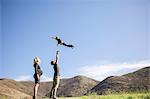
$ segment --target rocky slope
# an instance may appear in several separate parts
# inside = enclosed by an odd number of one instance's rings
[[[150,67],[146,67],[137,71],[120,76],[111,76],[107,78],[100,82],[90,78],[83,76],[76,76],[72,78],[65,79],[61,79],[59,88],[58,89],[58,96],[65,96],[63,97],[70,96],[81,96],[90,93],[94,93],[92,92],[102,95],[100,94],[105,94],[123,92],[145,92],[150,91]],[[4,79],[0,79],[0,98],[1,99],[1,97],[6,97],[9,99],[21,99],[19,98],[26,99],[30,99],[33,94],[33,92],[34,82],[30,81],[24,81],[18,82],[14,80],[8,79],[2,78]],[[45,96],[49,96],[50,91],[52,86],[52,82],[41,82],[40,87],[38,92],[38,96],[41,97]]]
[[[126,74],[122,76],[111,76],[105,79],[97,85],[91,89],[90,93],[93,92],[101,95],[102,94],[116,93],[121,92],[145,92],[150,91],[150,67],[146,67],[144,68],[139,70],[132,73]]]

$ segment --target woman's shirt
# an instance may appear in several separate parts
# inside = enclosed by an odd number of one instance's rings
[[[40,64],[34,64],[35,72],[35,74],[37,74],[41,76],[43,73],[39,65]]]

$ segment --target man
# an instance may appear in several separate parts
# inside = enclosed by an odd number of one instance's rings
[[[39,65],[40,63],[41,62],[39,57],[35,57],[34,60],[34,64],[33,64],[35,71],[34,75],[35,83],[34,90],[34,94],[33,99],[37,99],[37,94],[40,83],[40,77],[42,74],[43,73]]]
[[[58,61],[59,55],[58,56],[59,52],[58,50],[56,53],[56,61],[51,61],[51,65],[53,65],[54,73],[53,81],[53,85],[50,93],[50,98],[55,99],[56,99],[57,95],[56,97],[57,93],[57,90],[59,86],[60,80],[60,70],[58,65]]]

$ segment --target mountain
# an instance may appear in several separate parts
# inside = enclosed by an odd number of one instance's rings
[[[144,68],[143,68],[137,71],[130,73],[120,76],[111,76],[107,78],[102,81],[97,85],[90,90],[90,93],[94,93],[92,92],[99,94],[99,95],[104,94],[114,93],[123,92],[141,92],[150,91],[150,67],[146,67]]]
[[[21,99],[25,98],[28,99],[29,98],[30,99],[31,97],[31,91],[27,88],[18,82],[15,81],[10,79],[0,79],[0,99],[4,99],[2,98],[7,97],[7,99],[18,99],[23,98]]]
[[[87,93],[87,91],[88,91],[96,85],[98,84],[98,81],[95,80],[84,76],[75,76],[75,77],[68,79],[63,79],[61,82],[60,86],[58,90],[58,95],[61,96],[81,96]]]
[[[98,84],[98,81],[95,80],[84,76],[75,76],[75,77],[67,79],[63,79],[60,81],[60,85],[58,89],[58,96],[68,96],[66,97],[71,96],[81,96],[85,94],[89,90],[93,87]],[[49,93],[46,94],[46,96],[49,96],[50,94],[50,90]]]
[[[10,79],[2,78],[4,79],[0,79],[0,95],[0,99],[2,99],[1,97],[5,97],[13,99],[19,99],[21,98],[22,99],[22,98],[29,99],[27,98],[31,99],[31,98],[33,95],[34,82],[30,81],[21,81],[21,82]],[[38,94],[39,97],[45,96],[45,94],[47,93],[47,89],[46,91],[47,88],[49,92],[49,86],[50,82],[41,82]]]
[[[95,80],[84,76],[76,76],[76,77],[65,79],[61,79],[60,85],[58,91],[58,96],[80,96],[85,94],[85,93],[99,83]],[[34,82],[30,81],[17,81],[9,79],[0,79],[0,98],[1,96],[5,96],[9,97],[10,96],[11,98],[15,98],[17,99],[17,97],[30,97],[34,94],[33,93]],[[41,82],[40,85],[38,93],[38,97],[39,96],[41,97],[46,95],[49,96],[50,91],[52,87],[52,82]],[[10,94],[11,93],[13,94]]]
[[[143,92],[150,91],[150,67],[146,67],[137,71],[120,76],[112,76],[108,77],[102,81],[100,82],[90,78],[83,76],[76,76],[72,78],[65,79],[61,79],[59,88],[58,89],[58,96],[62,96],[66,97],[73,96],[81,96],[90,93],[96,93],[100,95],[103,94],[115,93],[122,92]],[[10,79],[2,78],[4,79],[0,79],[0,99],[3,99],[3,97],[7,97],[7,99],[32,99],[33,92],[34,82],[30,81],[21,81],[21,82]],[[41,81],[40,86],[38,93],[38,96],[41,97],[45,96],[49,96],[51,88],[52,88],[52,82],[42,82]]]
[[[44,96],[50,91],[52,86],[52,82],[41,82],[40,85],[38,92],[39,97],[40,96]],[[34,82],[30,81],[21,81],[20,83],[25,86],[32,91],[32,96],[33,94],[33,92]]]
[[[58,89],[58,96],[81,96],[87,93],[87,91],[88,91],[96,85],[98,84],[98,81],[95,80],[84,76],[74,76],[76,77],[65,79],[61,79],[59,88]],[[50,95],[50,91],[52,87],[52,82],[41,82],[40,87],[38,92],[39,94],[37,95],[44,96],[46,96],[44,95],[48,96]],[[23,82],[19,82],[22,84],[31,90],[31,89],[33,90],[34,83],[32,82],[25,81]]]

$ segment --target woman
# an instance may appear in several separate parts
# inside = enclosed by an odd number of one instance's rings
[[[40,77],[42,74],[43,73],[41,69],[40,68],[39,63],[40,65],[40,58],[39,57],[35,57],[34,60],[34,64],[33,65],[35,69],[34,78],[35,80],[34,93],[33,99],[37,99],[37,94],[40,83]]]

